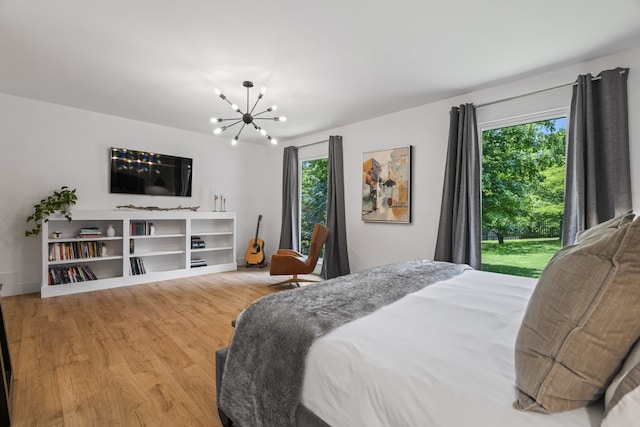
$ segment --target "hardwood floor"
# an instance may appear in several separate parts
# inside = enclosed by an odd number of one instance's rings
[[[2,298],[14,374],[12,397],[12,424],[18,426],[220,426],[215,403],[215,351],[229,344],[233,331],[230,323],[244,307],[261,296],[289,288],[265,286],[280,281],[283,277],[269,275],[267,270],[241,270],[237,271],[73,295],[43,299],[37,294]]]

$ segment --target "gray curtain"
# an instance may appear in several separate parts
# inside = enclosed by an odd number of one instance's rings
[[[619,68],[602,72],[595,80],[590,74],[579,76],[576,84],[573,89],[569,122],[566,162],[565,203],[563,225],[563,245],[572,244],[578,232],[632,209],[631,183],[630,172],[627,93],[628,69]]]
[[[439,226],[434,259],[436,260],[467,264],[476,269],[481,269],[481,178],[479,146],[475,108],[472,103],[451,108],[449,138]]]
[[[322,277],[329,279],[350,273],[347,245],[347,240],[345,216],[344,185],[342,138],[341,136],[330,136],[329,140],[328,161],[327,223],[329,230],[329,234],[325,246],[322,270]]]
[[[282,202],[282,221],[279,248],[288,249],[299,250],[299,230],[300,226],[299,213],[299,193],[298,160],[298,148],[291,146],[284,149],[283,160]]]

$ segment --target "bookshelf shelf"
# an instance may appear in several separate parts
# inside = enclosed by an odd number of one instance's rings
[[[131,235],[130,238],[133,239],[158,239],[174,237],[184,237],[187,235],[185,234],[155,234],[153,235]]]
[[[114,211],[73,211],[71,222],[62,217],[52,217],[42,225],[42,278],[41,294],[42,298],[177,278],[233,270],[237,269],[236,254],[236,213],[229,212],[157,211],[118,210]],[[94,236],[78,237],[81,230],[98,230]],[[115,236],[106,236],[106,230],[110,225],[115,229]],[[194,239],[202,242],[203,247],[191,248]],[[54,230],[59,237],[52,237]],[[66,279],[74,282],[65,284]],[[59,284],[49,284],[60,281],[64,282]]]
[[[47,243],[56,243],[75,242],[79,242],[102,241],[111,241],[122,240],[122,236],[117,236],[113,237],[104,237],[82,238],[78,237],[72,238],[49,238]]]
[[[208,247],[203,248],[191,249],[191,252],[194,253],[200,252],[217,251],[231,250],[234,248],[230,246],[228,247],[212,247],[206,248]]]
[[[143,258],[145,257],[162,256],[164,255],[183,254],[187,252],[184,250],[159,250],[157,251],[153,251],[137,252],[133,254],[130,254],[131,257],[139,257]]]
[[[81,258],[77,258],[65,260],[52,260],[48,262],[49,266],[55,266],[69,264],[79,264],[95,262],[101,262],[111,260],[119,260],[123,258],[123,256],[118,256],[94,257]]]

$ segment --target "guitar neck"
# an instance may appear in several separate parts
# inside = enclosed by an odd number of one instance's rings
[[[257,243],[259,232],[260,224],[262,217],[262,215],[259,215],[259,216],[256,229],[256,234],[254,240],[254,246],[256,242]]]

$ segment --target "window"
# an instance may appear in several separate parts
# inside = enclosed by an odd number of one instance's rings
[[[561,247],[561,232],[564,203],[565,152],[566,138],[566,116],[558,117],[557,112],[551,117],[523,117],[518,119],[495,124],[481,129],[482,165],[482,270],[537,278],[551,256]]]
[[[327,173],[328,169],[328,157],[312,159],[301,160],[301,177],[300,184],[301,188],[300,226],[300,249],[302,254],[308,254],[310,247],[310,241],[313,230],[316,223],[326,225],[326,213],[328,177]]]

